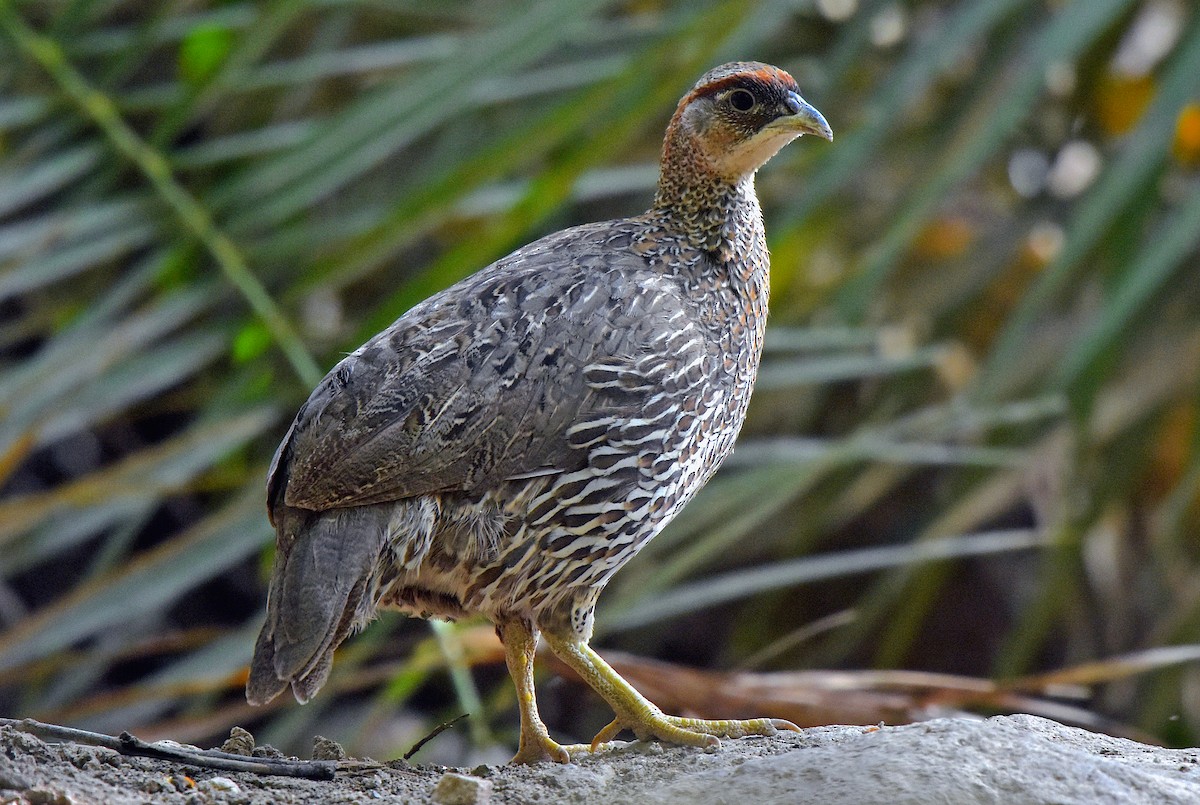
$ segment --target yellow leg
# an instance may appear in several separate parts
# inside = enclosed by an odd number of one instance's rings
[[[511,762],[515,764],[528,764],[548,760],[564,763],[570,762],[570,752],[590,749],[581,745],[560,745],[551,738],[538,713],[535,695],[533,674],[537,635],[527,624],[517,621],[507,621],[497,625],[497,631],[504,646],[507,666],[516,688],[521,721],[519,749]]]
[[[639,739],[656,738],[665,742],[694,746],[714,747],[719,745],[719,737],[737,738],[752,735],[773,735],[782,730],[800,731],[796,725],[786,720],[762,718],[746,720],[707,720],[664,715],[660,709],[640,694],[600,657],[586,642],[575,637],[565,638],[546,633],[545,638],[552,651],[569,666],[612,707],[616,716],[614,721],[601,730],[594,740],[593,749],[601,742],[611,740],[623,728],[631,729]]]

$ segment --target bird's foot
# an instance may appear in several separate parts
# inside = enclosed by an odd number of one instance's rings
[[[571,759],[582,753],[589,753],[595,751],[595,744],[560,744],[553,740],[543,726],[540,730],[535,727],[522,733],[518,750],[510,762],[515,765],[520,764],[527,765],[544,762],[570,763]]]
[[[773,736],[781,730],[800,731],[799,727],[787,720],[766,718],[743,720],[709,720],[665,715],[659,708],[640,694],[589,646],[585,639],[546,632],[545,637],[552,651],[571,668],[611,706],[615,713],[615,719],[597,734],[591,745],[593,752],[603,743],[610,741],[624,729],[629,729],[641,740],[653,738],[668,743],[690,746],[716,748],[721,737],[736,738],[754,735]]]
[[[597,751],[597,745],[581,744],[559,744],[547,736],[545,743],[529,744],[522,744],[518,751],[509,762],[515,765],[520,764],[527,765],[544,762],[568,763],[578,755]]]
[[[664,742],[682,745],[714,748],[720,745],[719,738],[739,738],[749,736],[773,736],[781,730],[800,731],[799,727],[792,722],[782,719],[761,718],[745,720],[709,720],[665,715],[656,708],[632,718],[616,718],[600,731],[592,741],[591,747],[593,752],[603,743],[611,741],[624,729],[629,729],[641,740],[655,738]]]

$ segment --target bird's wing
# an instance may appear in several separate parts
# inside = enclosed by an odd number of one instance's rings
[[[608,430],[636,418],[648,404],[666,411],[681,388],[673,373],[697,381],[703,370],[701,357],[712,351],[684,313],[679,283],[651,269],[639,255],[593,233],[602,231],[594,225],[544,238],[419,305],[334,368],[302,407],[273,464],[269,485],[272,510],[279,503],[310,510],[384,502],[433,492],[486,490],[501,481],[585,467],[590,446]]]

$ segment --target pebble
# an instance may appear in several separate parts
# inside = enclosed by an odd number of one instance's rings
[[[268,744],[255,747],[252,752],[252,756],[257,757],[267,757],[280,759],[285,757],[284,753],[272,746]]]
[[[239,793],[241,790],[237,783],[231,779],[226,777],[218,776],[209,779],[204,783],[206,787],[216,791],[235,793]]]
[[[47,788],[31,788],[23,792],[24,801],[32,805],[76,805],[76,801],[68,794]]]
[[[448,772],[442,776],[432,792],[432,800],[439,805],[486,805],[490,802],[493,785],[491,781],[453,772]]]
[[[233,726],[230,730],[229,736],[221,747],[221,751],[246,756],[252,756],[255,746],[255,740],[250,732],[238,726]]]
[[[317,734],[313,739],[312,760],[321,760],[338,761],[346,759],[346,752],[340,744],[333,740]]]

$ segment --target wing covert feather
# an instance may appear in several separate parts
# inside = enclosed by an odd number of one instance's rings
[[[636,416],[645,398],[664,383],[662,360],[653,363],[655,377],[632,381],[648,364],[646,355],[662,352],[662,340],[681,320],[681,288],[630,250],[621,250],[595,236],[605,224],[570,229],[534,243],[418,305],[331,370],[299,412],[273,466],[269,487],[271,503],[315,510],[383,502],[436,492],[484,490],[506,479],[577,469],[587,464],[587,445],[567,436],[572,427]],[[708,351],[701,340],[682,338],[667,362],[695,370],[697,353]],[[615,385],[588,380],[598,367],[625,373],[626,381]]]

